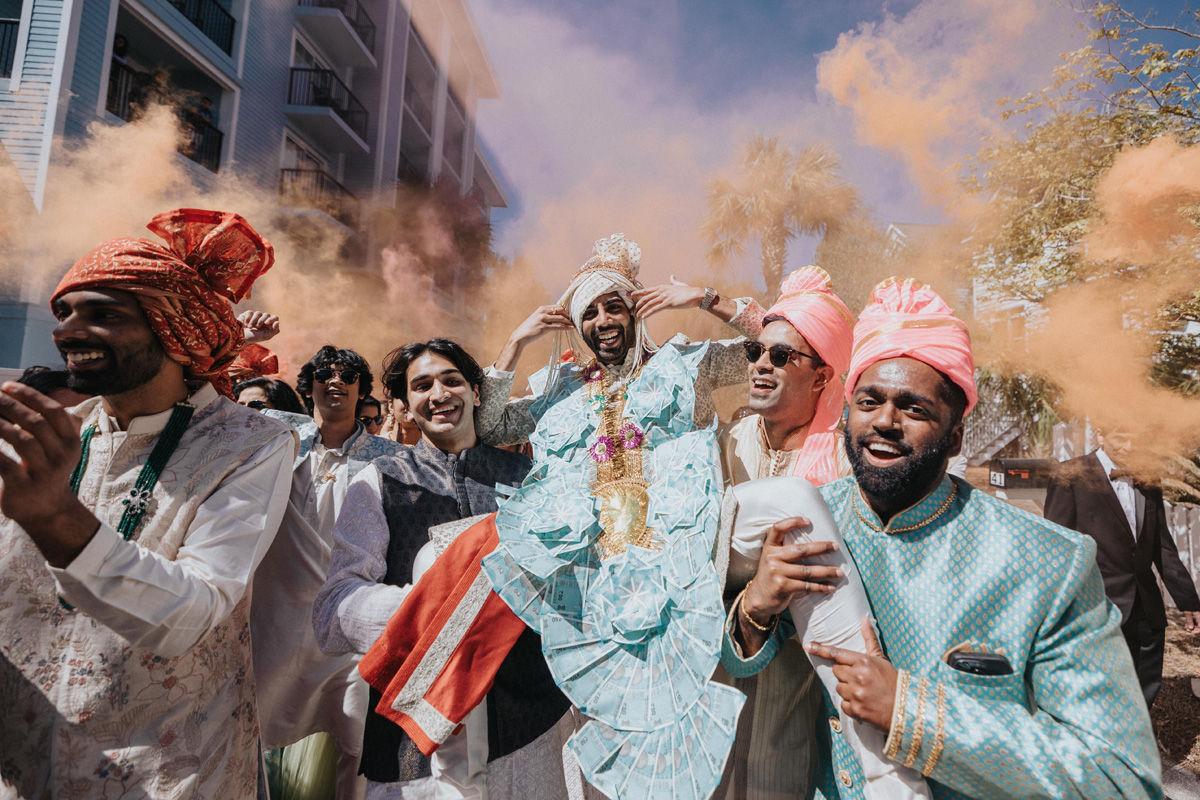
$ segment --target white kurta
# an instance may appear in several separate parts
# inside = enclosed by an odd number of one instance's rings
[[[289,507],[279,534],[256,577],[257,597],[251,620],[255,634],[255,664],[260,676],[259,703],[264,715],[262,723],[264,750],[290,745],[319,730],[332,734],[347,762],[347,780],[354,779],[363,742],[363,727],[368,705],[368,687],[357,674],[358,653],[329,656],[319,650],[313,627],[313,600],[326,579],[330,564],[334,522],[342,507],[350,481],[370,460],[401,447],[369,435],[362,426],[338,448],[326,448],[316,432],[309,450],[295,461]],[[316,425],[310,422],[301,427],[302,441],[308,441]]]
[[[0,518],[0,630],[0,798],[156,798],[254,798],[258,767],[258,727],[248,614],[250,579],[276,533],[286,507],[296,436],[285,426],[221,397],[207,384],[189,399],[198,409],[154,488],[147,514],[129,542],[115,532],[128,494],[172,411],[135,419],[124,432],[102,410],[100,399],[88,400],[75,411],[89,424],[98,423],[79,497],[102,520],[98,533],[67,569],[51,569],[17,523]],[[60,596],[76,607],[71,611],[59,604]]]

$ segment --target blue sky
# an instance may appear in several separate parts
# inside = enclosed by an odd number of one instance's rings
[[[917,4],[916,0],[883,3],[878,0],[812,0],[716,2],[650,3],[629,2],[599,3],[582,0],[535,0],[534,6],[562,17],[592,34],[592,41],[600,46],[636,55],[662,49],[673,78],[699,101],[722,103],[765,83],[794,82],[811,85],[815,77],[816,55],[833,47],[841,33],[862,23],[882,19],[887,12],[901,16]],[[611,24],[613,20],[642,19],[643,25]]]
[[[993,99],[1046,85],[1059,53],[1074,46],[1077,16],[1048,0],[808,0],[720,2],[685,0],[626,0],[604,3],[581,0],[470,0],[503,90],[502,98],[480,102],[479,132],[500,170],[512,201],[509,209],[495,212],[498,251],[507,256],[525,255],[543,264],[581,263],[592,240],[618,230],[651,243],[642,247],[650,263],[662,266],[652,279],[667,271],[695,272],[704,250],[698,234],[708,179],[732,172],[739,150],[752,135],[774,135],[793,148],[823,143],[839,153],[845,177],[856,185],[881,222],[938,223],[954,213],[956,198],[931,191],[931,174],[978,150],[984,136],[1003,131]],[[914,126],[888,133],[889,113],[837,100],[819,85],[818,63],[864,43],[884,102],[893,94],[907,97],[901,108],[952,111],[936,131],[931,112],[928,142],[910,143]],[[816,241],[798,241],[790,251],[789,268],[809,263]],[[739,267],[748,276],[757,271],[753,244]]]

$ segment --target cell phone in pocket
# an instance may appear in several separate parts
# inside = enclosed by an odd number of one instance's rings
[[[989,675],[993,676],[1013,674],[1014,670],[1011,664],[1005,656],[993,653],[974,653],[956,652],[950,654],[947,659],[947,664],[954,669],[976,675]]]

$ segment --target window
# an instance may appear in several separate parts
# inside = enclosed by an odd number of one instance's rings
[[[437,74],[427,50],[414,31],[410,29],[405,72],[404,103],[414,118],[422,127],[427,137],[433,134],[435,97]]]
[[[455,178],[459,179],[462,175],[464,163],[464,146],[466,134],[466,125],[465,118],[460,105],[451,91],[448,95],[444,122],[443,155],[446,167]]]
[[[405,110],[401,129],[400,156],[399,168],[397,178],[403,182],[420,184],[426,182],[430,172],[431,141],[415,119],[411,110]]]
[[[326,162],[309,148],[289,136],[285,136],[282,168],[288,170],[326,170]]]
[[[297,67],[317,69],[329,69],[329,66],[326,64],[297,38],[294,43],[292,66]]]
[[[6,79],[11,77],[16,59],[23,6],[22,0],[0,0],[0,79]]]

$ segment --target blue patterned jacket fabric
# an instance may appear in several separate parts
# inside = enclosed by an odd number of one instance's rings
[[[882,526],[850,477],[828,484],[821,489],[862,577],[888,658],[911,675],[897,757],[924,771],[937,800],[968,798],[1162,798],[1160,762],[1146,707],[1120,627],[1120,613],[1106,598],[1091,539],[989,496],[948,475],[931,495]],[[815,776],[819,797],[863,797],[863,777],[855,755],[837,731],[818,731],[831,742]],[[1014,667],[1012,675],[976,675],[949,667],[946,653],[962,644],[975,651],[1004,654]],[[755,675],[775,656],[783,635],[778,632],[753,658],[742,659],[727,628],[721,663],[735,676]]]

